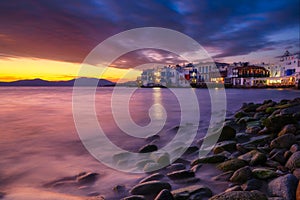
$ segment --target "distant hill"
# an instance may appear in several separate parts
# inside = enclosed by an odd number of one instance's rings
[[[35,79],[31,80],[22,80],[10,82],[0,82],[0,86],[38,86],[57,87],[65,87],[63,86],[71,87],[73,86],[76,79],[74,79],[67,81],[48,81],[40,79]],[[115,83],[104,79],[86,78],[80,78],[78,79],[81,86],[92,86],[96,84],[96,81],[98,81],[98,86],[100,87],[111,86],[115,86]]]

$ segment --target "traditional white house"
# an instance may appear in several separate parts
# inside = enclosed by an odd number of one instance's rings
[[[286,51],[283,56],[278,57],[281,58],[277,64],[278,68],[280,71],[280,76],[289,76],[297,74],[295,73],[300,73],[300,59],[299,54],[292,54],[288,51]]]

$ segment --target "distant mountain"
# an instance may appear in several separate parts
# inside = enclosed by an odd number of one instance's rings
[[[10,82],[0,82],[0,86],[42,86],[57,87],[61,87],[66,86],[70,87],[74,86],[75,80],[78,80],[78,83],[80,83],[80,86],[91,86],[95,85],[98,80],[98,86],[100,87],[111,86],[115,86],[115,83],[104,79],[88,78],[80,78],[78,79],[74,79],[67,81],[48,81],[40,79],[26,80],[22,80]]]

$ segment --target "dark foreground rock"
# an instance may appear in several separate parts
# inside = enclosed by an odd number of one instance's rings
[[[209,199],[210,200],[268,200],[266,195],[261,192],[257,191],[232,191],[230,192],[226,192],[216,195]]]
[[[176,200],[185,199],[200,199],[204,197],[210,197],[212,196],[212,192],[208,187],[201,185],[194,185],[190,186],[182,188],[175,190],[172,191],[172,193],[174,197]]]
[[[166,182],[154,181],[150,181],[148,182],[142,183],[135,186],[130,190],[130,193],[133,195],[157,195],[160,191],[164,189],[171,190],[171,186],[170,184]]]
[[[298,179],[293,175],[292,174],[288,174],[283,176],[282,176],[275,179],[271,181],[268,185],[268,191],[270,196],[281,197],[285,199],[286,200],[295,200],[296,198],[296,192],[298,183]]]
[[[159,193],[155,199],[156,200],[174,200],[174,198],[170,191],[165,189],[163,190]]]

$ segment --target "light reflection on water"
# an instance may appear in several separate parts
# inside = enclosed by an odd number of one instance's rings
[[[111,187],[122,182],[132,186],[135,180],[143,175],[127,174],[115,171],[104,166],[89,155],[81,143],[75,129],[72,113],[72,88],[22,87],[1,87],[0,93],[0,189],[10,191],[17,187],[30,187],[39,188],[46,182],[58,178],[75,175],[83,171],[97,171],[101,177],[95,185],[95,190],[101,193],[112,194]],[[180,110],[179,105],[173,94],[166,89],[139,89],[132,97],[130,101],[130,113],[134,121],[140,125],[147,125],[150,121],[148,110],[154,103],[153,112],[154,119],[159,120],[164,119],[165,113],[158,105],[162,105],[167,112],[167,120],[163,131],[178,125],[180,121]],[[112,88],[101,88],[97,90],[96,101],[97,116],[107,135],[114,143],[125,149],[135,151],[144,143],[144,139],[136,139],[121,133],[113,119],[110,109],[111,101],[110,102]],[[295,98],[300,96],[300,90],[279,90],[273,89],[263,90],[252,89],[246,90],[231,89],[226,90],[228,113],[231,114],[239,108],[243,102],[260,102],[266,99],[278,100]],[[210,117],[210,111],[209,94],[204,90],[197,90],[201,114],[199,133],[203,135],[209,123]],[[76,194],[86,195],[81,191],[70,191]],[[164,142],[168,142],[168,138],[165,138]]]

